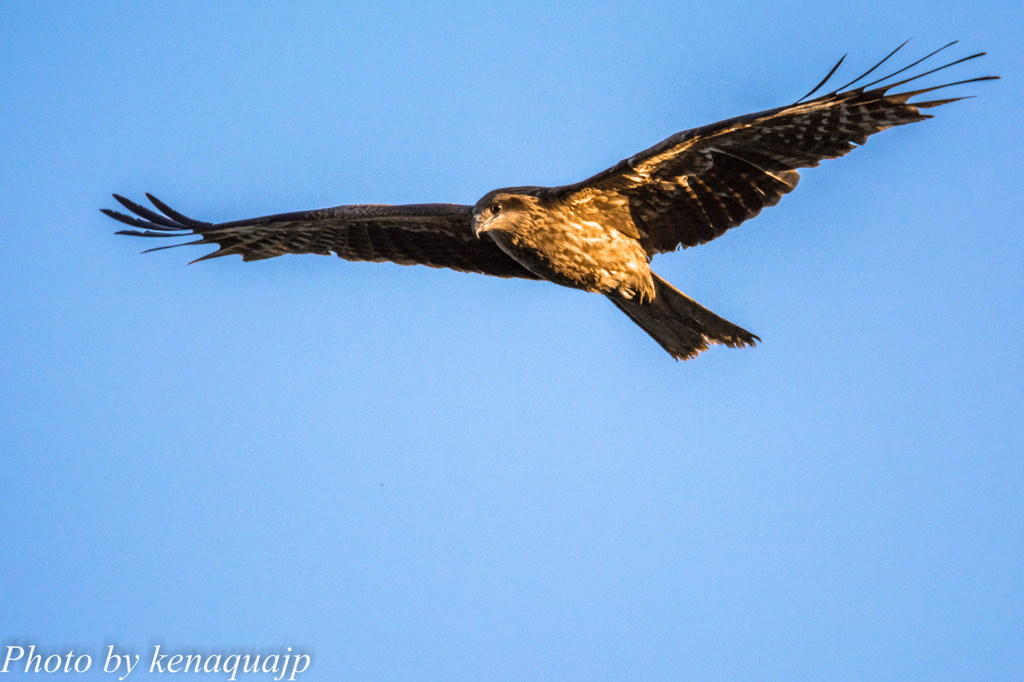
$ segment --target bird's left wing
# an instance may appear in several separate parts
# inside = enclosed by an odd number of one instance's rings
[[[122,230],[118,234],[157,238],[195,235],[200,239],[149,250],[196,244],[216,244],[220,248],[196,260],[238,254],[247,262],[289,254],[335,254],[344,259],[354,261],[392,262],[404,265],[418,264],[503,277],[538,278],[498,248],[492,240],[476,238],[471,229],[472,207],[452,204],[388,205],[352,205],[283,214],[216,224],[194,220],[176,211],[151,195],[147,195],[159,213],[118,195],[113,197],[133,215],[101,208],[107,216],[138,229]]]
[[[553,189],[553,193],[570,202],[607,201],[610,195],[628,205],[639,239],[649,255],[706,243],[759,213],[764,207],[776,205],[783,195],[793,190],[799,179],[797,168],[817,166],[821,160],[845,155],[871,135],[891,127],[930,118],[918,110],[961,99],[945,99],[908,103],[909,98],[945,87],[995,78],[987,76],[910,91],[890,93],[891,89],[940,70],[985,54],[980,52],[894,83],[877,86],[938,53],[941,49],[879,80],[851,89],[901,49],[897,48],[868,72],[831,93],[804,102],[833,76],[842,59],[819,85],[795,104],[735,118],[680,133],[582,182]]]

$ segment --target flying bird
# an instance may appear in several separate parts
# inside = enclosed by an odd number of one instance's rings
[[[503,277],[540,280],[604,295],[676,359],[691,359],[715,343],[735,347],[753,346],[760,338],[708,310],[650,270],[653,255],[704,244],[776,204],[798,184],[798,168],[815,167],[824,159],[841,157],[881,130],[930,118],[920,111],[958,100],[964,97],[908,102],[911,98],[947,87],[997,78],[986,76],[893,93],[896,88],[943,69],[984,55],[976,54],[891,82],[954,43],[950,44],[884,77],[858,86],[902,48],[903,44],[858,78],[824,95],[809,99],[832,79],[845,56],[812,91],[792,104],[683,131],[579,183],[553,187],[526,186],[497,189],[486,193],[476,204],[348,205],[220,223],[195,221],[148,194],[155,211],[116,194],[114,198],[133,215],[101,208],[108,216],[135,228],[117,233],[145,237],[199,236],[196,240],[150,250],[190,244],[216,244],[220,248],[196,260],[239,254],[245,262],[289,254],[334,254],[346,260],[418,264]]]

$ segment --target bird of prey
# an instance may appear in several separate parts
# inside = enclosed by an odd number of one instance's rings
[[[108,216],[138,229],[118,232],[141,237],[199,236],[186,244],[218,244],[218,249],[196,260],[238,254],[247,262],[291,253],[334,254],[346,260],[418,264],[497,276],[543,280],[604,295],[676,359],[691,359],[714,343],[733,347],[754,346],[759,337],[709,311],[650,270],[653,255],[704,244],[777,203],[798,184],[798,168],[817,166],[821,160],[842,156],[881,130],[930,118],[919,111],[963,98],[908,102],[913,97],[954,85],[994,79],[988,76],[897,92],[893,90],[922,77],[985,54],[974,54],[894,82],[894,78],[917,66],[954,42],[884,77],[858,86],[902,48],[903,44],[858,78],[824,95],[809,99],[832,79],[843,58],[811,92],[790,105],[742,116],[681,132],[579,183],[553,187],[526,186],[497,189],[486,193],[476,204],[348,205],[220,223],[194,221],[147,193],[157,212],[115,194],[114,198],[133,215],[101,209]]]

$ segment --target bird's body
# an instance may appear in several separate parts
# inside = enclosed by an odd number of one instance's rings
[[[595,198],[578,202],[567,201],[549,188],[522,187],[498,190],[488,193],[474,207],[473,216],[474,232],[478,235],[486,234],[507,254],[535,274],[554,283],[595,293],[650,300],[655,294],[648,256],[636,238],[627,203],[617,196]]]
[[[681,132],[579,183],[555,187],[516,187],[490,191],[473,206],[450,204],[404,205],[351,205],[216,224],[192,220],[149,195],[158,212],[114,195],[134,216],[103,209],[107,215],[144,231],[126,230],[124,234],[157,238],[191,233],[201,237],[192,244],[216,243],[220,249],[198,260],[234,254],[251,261],[291,253],[335,254],[346,259],[418,264],[506,277],[534,278],[606,296],[676,359],[692,358],[715,342],[733,347],[754,345],[758,337],[705,309],[652,272],[649,261],[656,254],[706,243],[771,206],[798,185],[798,168],[817,166],[822,159],[840,157],[880,130],[929,118],[919,110],[955,101],[950,99],[909,103],[910,98],[948,86],[994,78],[983,77],[890,95],[895,87],[983,54],[972,55],[893,84],[879,85],[941,51],[933,53],[873,83],[847,90],[891,57],[899,47],[860,78],[828,94],[803,102],[831,78],[839,63],[820,84],[797,103]]]

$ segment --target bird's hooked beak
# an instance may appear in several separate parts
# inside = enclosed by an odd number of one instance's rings
[[[474,214],[472,220],[472,230],[475,236],[479,238],[481,234],[490,230],[491,228],[489,224],[490,220],[486,219],[482,214]]]

